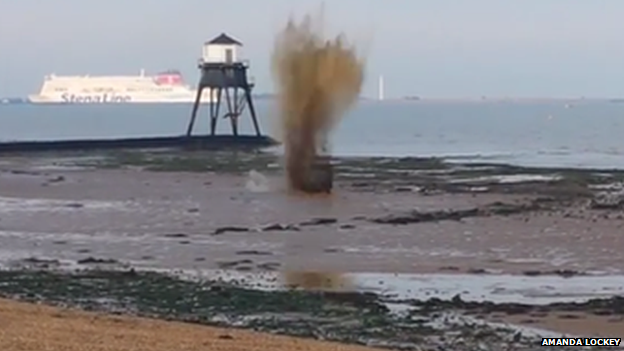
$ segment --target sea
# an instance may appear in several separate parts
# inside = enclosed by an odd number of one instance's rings
[[[606,101],[565,102],[557,101],[535,102],[422,101],[361,101],[340,120],[331,136],[331,151],[336,156],[440,157],[452,162],[470,162],[503,163],[523,166],[613,169],[624,169],[624,104]],[[31,140],[56,140],[181,135],[185,133],[192,108],[190,104],[51,105],[9,104],[0,106],[0,141]],[[277,111],[275,100],[266,99],[255,101],[262,132],[275,136]],[[206,133],[209,129],[208,105],[202,105],[194,133]],[[254,133],[247,110],[240,120],[239,130],[243,133]],[[230,122],[222,118],[218,123],[219,133],[230,133]]]

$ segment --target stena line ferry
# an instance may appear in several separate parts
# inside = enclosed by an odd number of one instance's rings
[[[196,97],[196,90],[185,84],[181,73],[176,70],[164,71],[152,76],[146,75],[143,69],[139,75],[115,76],[61,76],[52,74],[45,77],[40,93],[28,96],[28,102],[35,104],[97,104],[146,103],[193,103]],[[206,88],[202,94],[202,103],[210,102],[210,90]]]

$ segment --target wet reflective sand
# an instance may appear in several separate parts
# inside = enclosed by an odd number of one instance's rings
[[[624,265],[623,218],[616,213],[601,213],[577,206],[553,212],[540,212],[503,216],[480,217],[402,225],[376,224],[366,220],[413,209],[424,211],[467,209],[495,202],[518,203],[531,199],[527,195],[465,194],[422,195],[410,192],[374,193],[338,189],[333,199],[293,199],[280,189],[280,178],[268,177],[271,189],[264,192],[250,191],[249,176],[144,172],[127,170],[53,172],[49,174],[1,174],[0,179],[0,249],[3,259],[37,256],[74,260],[90,256],[102,256],[138,265],[165,268],[219,268],[224,261],[252,259],[255,265],[269,263],[296,268],[370,272],[391,272],[486,271],[505,273],[564,270],[600,273],[620,273]],[[221,227],[242,227],[244,231],[226,231],[213,235]],[[297,225],[297,230],[266,228],[276,225]],[[319,218],[335,223],[298,225]]]

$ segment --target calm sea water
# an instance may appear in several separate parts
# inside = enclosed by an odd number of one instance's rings
[[[521,165],[611,168],[624,168],[624,104],[601,102],[588,102],[567,107],[564,103],[515,104],[509,103],[446,103],[420,102],[362,102],[344,118],[332,136],[332,151],[338,155],[393,156],[444,156],[451,160],[501,162]],[[70,106],[0,105],[0,140],[37,140],[181,135],[185,132],[191,109],[190,105],[164,105],[76,105]],[[263,131],[272,135],[272,119],[275,109],[273,101],[255,101]],[[195,131],[208,131],[208,107],[202,106]],[[252,132],[251,120],[245,115],[239,128],[244,132]],[[219,132],[229,132],[229,120],[219,120]]]

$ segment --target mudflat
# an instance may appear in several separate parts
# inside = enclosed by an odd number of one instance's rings
[[[87,301],[120,301],[134,292],[122,289],[136,280],[125,280],[118,291],[87,290],[94,282],[111,277],[36,276],[40,271],[59,272],[96,269],[100,271],[155,271],[204,277],[215,284],[215,270],[227,276],[244,273],[254,278],[244,286],[251,289],[255,278],[295,270],[380,274],[372,290],[381,304],[391,303],[425,310],[406,317],[367,316],[366,328],[330,333],[319,325],[330,316],[313,314],[303,325],[292,330],[293,317],[279,325],[242,323],[253,329],[389,347],[454,347],[467,350],[478,345],[497,350],[514,344],[530,349],[538,335],[518,326],[571,335],[618,337],[617,332],[624,329],[623,284],[618,286],[624,267],[624,218],[623,171],[528,168],[494,164],[462,164],[433,159],[352,158],[335,160],[336,190],[332,197],[296,197],[286,191],[279,158],[265,153],[195,153],[139,151],[80,155],[48,155],[4,158],[0,166],[0,261],[11,273],[4,274],[0,293],[9,297],[84,307],[73,291],[57,288],[54,282],[61,278],[78,284]],[[415,317],[439,324],[442,313],[504,324],[504,332],[490,325],[467,333],[468,320],[443,327],[411,327],[419,330],[418,336],[404,341],[399,326],[412,325]],[[172,319],[231,325],[206,311],[215,301],[208,298],[199,308],[180,310],[174,299],[161,311],[170,311]],[[411,290],[419,296],[390,298],[397,288],[389,283],[397,272],[416,275],[413,281],[428,281]],[[136,278],[137,283],[146,281],[139,310],[131,304],[120,309],[124,313],[148,314],[155,309],[146,291],[158,292],[166,285],[150,285],[153,278]],[[496,276],[502,279],[481,289],[480,302],[464,302],[460,297],[477,294],[474,285]],[[468,282],[451,295],[443,277],[455,275]],[[98,311],[109,311],[119,303],[87,303]],[[257,315],[238,306],[231,316]],[[372,338],[372,330],[386,324],[392,326]],[[273,314],[289,306],[281,305],[261,313]],[[594,300],[579,305],[569,302],[575,298]],[[592,292],[580,293],[581,286],[593,286]],[[235,295],[249,293],[220,287]],[[348,317],[351,325],[360,318],[359,314]],[[531,282],[550,277],[558,277],[540,284]],[[34,293],[45,285],[45,294]],[[548,304],[537,300],[549,296]]]
[[[517,274],[562,271],[621,273],[624,266],[624,218],[618,203],[602,208],[592,205],[596,194],[618,186],[622,175],[570,170],[523,170],[491,165],[441,165],[421,160],[347,160],[338,165],[339,182],[332,198],[301,198],[287,195],[276,160],[246,165],[244,159],[224,170],[197,170],[195,165],[166,159],[150,161],[161,167],[173,167],[170,172],[127,166],[77,170],[51,169],[40,164],[45,160],[15,160],[5,165],[0,177],[2,220],[1,248],[11,256],[20,255],[29,257],[37,252],[60,259],[77,260],[98,256],[150,267],[197,269],[232,268],[262,270],[263,265],[283,269],[302,269],[356,272],[391,272],[418,273],[448,271],[482,271]],[[256,175],[248,173],[253,166],[262,167]],[[205,164],[217,163],[206,157]],[[240,265],[235,261],[254,262]],[[196,172],[184,171],[185,166]]]

